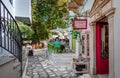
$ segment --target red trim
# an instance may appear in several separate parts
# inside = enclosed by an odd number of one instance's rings
[[[87,19],[79,19],[75,18],[73,21],[73,29],[77,30],[82,29],[87,29]],[[75,22],[77,21],[80,22],[85,22],[85,26],[83,27],[76,26]]]

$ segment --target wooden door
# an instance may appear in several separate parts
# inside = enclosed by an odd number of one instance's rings
[[[96,70],[97,74],[108,74],[109,70],[109,58],[108,54],[109,56],[108,51],[109,51],[108,48],[108,27],[103,27],[107,25],[104,25],[104,23],[97,23],[96,26]]]

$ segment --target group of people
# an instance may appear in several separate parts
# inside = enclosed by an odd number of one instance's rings
[[[56,37],[53,41],[53,43],[55,47],[57,50],[58,51],[59,50],[61,52],[66,51],[67,48],[69,48],[69,39],[67,38],[63,39],[59,39],[59,37]]]

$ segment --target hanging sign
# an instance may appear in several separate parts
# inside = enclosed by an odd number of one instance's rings
[[[87,19],[74,19],[73,22],[73,29],[76,30],[83,29],[87,29]]]

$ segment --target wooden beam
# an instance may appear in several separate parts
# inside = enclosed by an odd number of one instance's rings
[[[83,3],[82,0],[74,0],[74,1],[78,6],[82,6]]]

